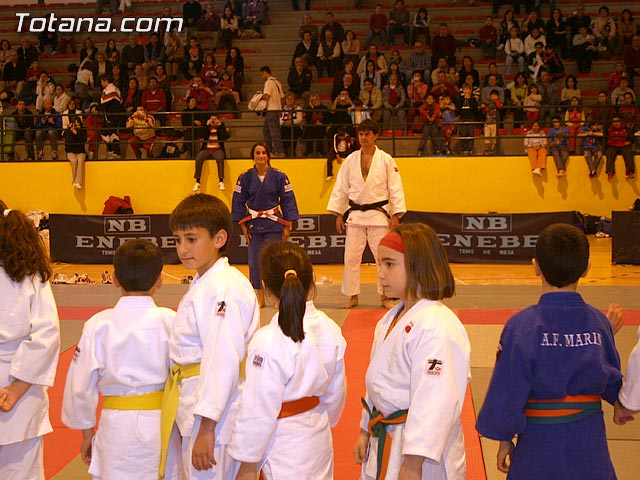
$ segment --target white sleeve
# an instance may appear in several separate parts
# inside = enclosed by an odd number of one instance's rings
[[[327,408],[330,424],[332,428],[336,426],[342,415],[344,409],[346,398],[346,378],[344,356],[346,342],[342,339],[342,344],[338,350],[339,356],[333,376],[327,388],[327,393],[320,399]]]
[[[30,304],[30,336],[21,343],[11,360],[11,366],[9,370],[9,375],[14,378],[31,384],[42,385],[49,387],[53,386],[58,360],[60,345],[60,332],[59,321],[56,303],[49,282],[41,282],[38,276],[33,277],[33,285],[35,293]]]
[[[387,173],[387,186],[389,195],[390,211],[392,215],[406,213],[406,206],[404,193],[400,174],[396,164],[393,158],[390,155],[386,163]]]
[[[631,410],[640,410],[640,327],[638,333],[638,341],[630,355],[626,371],[622,388],[619,393],[619,401],[625,407]]]
[[[327,211],[343,214],[348,203],[349,181],[349,168],[352,163],[351,154],[346,160],[338,171],[336,181],[327,207]]]

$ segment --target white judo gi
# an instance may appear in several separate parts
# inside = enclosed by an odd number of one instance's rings
[[[42,448],[42,436],[52,431],[49,415],[49,401],[46,388],[53,386],[58,360],[60,344],[58,313],[50,284],[41,282],[39,275],[28,277],[19,283],[14,282],[0,265],[0,387],[6,387],[16,379],[33,384],[10,412],[0,412],[0,479],[25,480],[44,479]]]
[[[238,404],[240,377],[240,365],[244,358],[247,346],[260,323],[260,312],[255,293],[248,279],[237,269],[230,266],[226,257],[221,257],[203,276],[196,276],[179,305],[170,340],[170,356],[173,363],[184,365],[200,363],[200,375],[182,380],[179,385],[179,401],[176,423],[183,439],[182,449],[185,474],[184,479],[234,479],[239,465],[227,455],[226,448],[229,442]],[[192,465],[192,449],[199,429],[201,416],[217,421],[214,454],[217,464],[210,470],[198,472]]]
[[[167,308],[157,307],[151,296],[125,296],[120,298],[115,307],[98,313],[86,322],[67,375],[63,401],[62,420],[69,428],[81,430],[92,428],[96,425],[96,411],[99,396],[134,396],[163,390],[170,369],[169,352],[169,337],[175,312]],[[89,472],[95,479],[108,480],[157,480],[160,446],[160,422],[161,410],[125,410],[103,409],[98,428],[92,444],[92,456]],[[178,438],[174,439],[169,457],[166,479],[178,479],[180,470]]]
[[[322,312],[316,309],[312,301],[307,301],[304,319],[305,340],[297,343],[283,333],[278,324],[278,314],[274,316],[270,323],[258,331],[249,345],[246,370],[246,381],[243,385],[239,410],[228,451],[231,456],[241,462],[259,463],[266,480],[277,479],[333,480],[333,446],[330,428],[336,425],[341,416],[345,404],[346,384],[344,358],[346,343],[339,328],[332,319]],[[311,396],[320,396],[320,404],[311,410],[285,418],[277,418],[283,403]]]
[[[466,472],[464,442],[460,416],[470,375],[470,345],[466,331],[454,313],[440,302],[423,299],[406,312],[388,336],[384,338],[392,321],[403,304],[394,307],[377,324],[366,380],[366,400],[370,408],[375,407],[386,417],[397,411],[408,409],[407,423],[385,427],[393,441],[385,480],[396,480],[405,454],[425,457],[422,468],[422,480],[464,480]],[[377,438],[371,436],[367,463],[363,464],[361,480],[375,479],[377,463]],[[360,427],[366,432],[369,416],[364,408]]]
[[[618,398],[621,404],[628,409],[637,411],[640,410],[640,327],[637,334],[638,340],[630,355],[622,386]]]
[[[405,198],[400,175],[396,163],[390,155],[376,147],[376,151],[374,155],[366,181],[364,180],[361,169],[361,150],[355,151],[346,158],[339,171],[327,208],[331,212],[342,213],[346,211],[350,200],[359,205],[371,204],[386,200],[390,203],[382,207],[390,216],[406,212]],[[376,262],[378,245],[382,237],[389,231],[389,217],[379,210],[366,211],[352,210],[346,222],[346,238],[344,260],[345,265],[341,290],[344,295],[351,296],[360,294],[360,267],[367,242]],[[378,293],[382,294],[382,289],[378,281]]]

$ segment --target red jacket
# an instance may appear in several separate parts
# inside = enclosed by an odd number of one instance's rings
[[[608,138],[607,145],[610,146],[620,148],[624,147],[630,144],[628,138],[627,129],[623,126],[619,128],[615,128],[613,125],[608,128]]]

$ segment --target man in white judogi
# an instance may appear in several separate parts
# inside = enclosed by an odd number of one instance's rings
[[[401,217],[406,211],[405,199],[400,175],[394,159],[375,145],[380,131],[379,125],[371,119],[362,121],[358,128],[358,136],[361,149],[348,156],[338,173],[327,209],[335,215],[337,232],[341,234],[346,230],[346,237],[344,261],[345,265],[341,293],[350,297],[343,309],[358,306],[360,289],[360,263],[367,242],[377,263],[377,249],[380,239],[391,229],[398,225]],[[382,289],[378,281],[378,292],[381,296],[383,306],[390,309],[393,305],[382,293]]]

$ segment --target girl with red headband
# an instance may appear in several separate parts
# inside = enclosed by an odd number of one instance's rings
[[[362,464],[361,480],[409,479],[464,480],[466,472],[464,442],[460,416],[470,375],[470,345],[466,331],[457,316],[440,301],[455,294],[454,278],[444,249],[433,229],[423,224],[405,224],[397,227],[381,239],[378,247],[379,279],[387,297],[401,298],[401,302],[384,316],[377,324],[366,380],[367,393],[364,399],[360,433],[354,448],[355,461]]]

